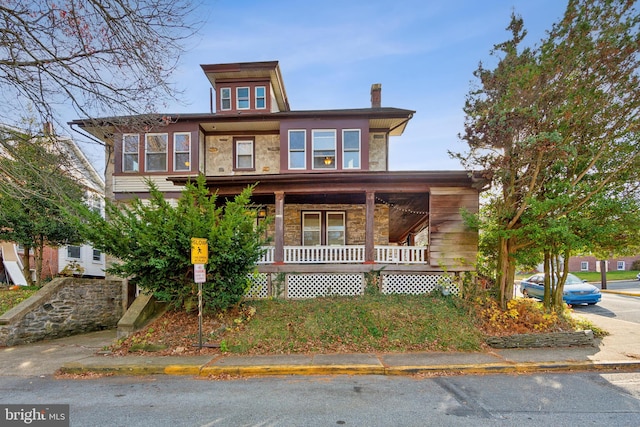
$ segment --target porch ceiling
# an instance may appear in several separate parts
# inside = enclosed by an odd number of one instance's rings
[[[401,242],[406,238],[408,233],[420,231],[428,221],[429,213],[429,196],[432,189],[440,187],[461,187],[481,189],[486,183],[479,173],[471,173],[464,171],[361,171],[355,172],[271,174],[263,175],[208,176],[207,186],[222,197],[236,195],[249,185],[257,184],[253,193],[253,201],[257,204],[275,204],[275,192],[282,192],[285,196],[285,203],[328,204],[365,204],[365,193],[374,192],[377,204],[385,204],[389,206],[389,238],[391,242]],[[192,177],[172,177],[167,178],[178,185],[183,184]]]
[[[417,232],[424,228],[428,220],[429,198],[429,193],[376,193],[375,203],[389,206],[389,239],[391,243],[403,242],[409,233]],[[353,204],[365,204],[365,193],[325,193],[323,194],[290,194],[285,196],[285,204],[308,204],[312,205]],[[275,201],[275,195],[259,195],[252,196],[252,202],[258,205],[273,205]],[[226,197],[222,197],[220,202],[224,201]]]

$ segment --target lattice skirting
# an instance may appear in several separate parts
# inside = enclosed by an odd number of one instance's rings
[[[277,274],[263,273],[248,275],[253,284],[245,296],[252,298],[265,298],[273,296],[295,299],[313,298],[319,296],[338,295],[361,295],[366,285],[365,275],[361,273],[289,273],[284,277],[276,279]],[[460,295],[460,285],[447,274],[383,273],[381,275],[381,291],[385,294],[417,294],[430,293],[436,290],[440,289],[445,293]]]
[[[437,289],[442,289],[443,293],[460,295],[460,286],[454,281],[452,281],[451,276],[444,274],[381,274],[382,284],[382,292],[385,294],[417,294],[430,293]]]
[[[287,277],[287,298],[312,298],[320,296],[337,295],[359,295],[363,293],[364,287],[364,274],[359,273],[349,274],[289,274]]]
[[[270,274],[264,273],[256,273],[248,275],[249,279],[252,283],[250,288],[245,295],[246,297],[251,298],[266,298],[269,296],[270,286]]]

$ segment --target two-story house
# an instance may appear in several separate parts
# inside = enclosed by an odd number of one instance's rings
[[[119,200],[146,196],[145,178],[151,178],[168,197],[176,197],[187,180],[203,172],[212,192],[217,192],[220,199],[237,194],[248,185],[257,183],[252,202],[261,207],[257,219],[267,216],[275,217],[270,232],[273,244],[258,266],[259,295],[267,296],[278,279],[288,297],[297,298],[328,294],[357,294],[364,291],[366,272],[381,271],[381,285],[384,292],[424,292],[436,289],[445,275],[473,269],[477,250],[477,232],[465,227],[460,209],[477,212],[482,181],[476,174],[464,171],[390,171],[388,165],[391,139],[402,135],[415,111],[381,106],[381,84],[371,85],[371,104],[369,108],[301,111],[291,110],[278,61],[205,65],[201,66],[212,87],[210,113],[158,115],[153,126],[133,126],[136,117],[123,117],[94,121],[76,120],[70,123],[103,140],[107,148],[107,196]]]
[[[91,207],[99,211],[103,211],[104,206],[104,183],[103,179],[77,144],[70,138],[55,135],[51,123],[46,123],[42,134],[32,138],[54,138],[55,143],[50,144],[50,149],[65,157],[66,163],[60,166],[67,175],[73,178],[84,190],[86,203]],[[105,254],[88,244],[81,245],[63,245],[59,247],[44,246],[42,257],[42,279],[54,277],[60,274],[73,274],[88,277],[105,277]],[[23,285],[27,284],[23,271],[24,248],[20,245],[13,242],[2,242],[2,259],[3,267],[6,273],[0,272],[0,278]],[[0,131],[5,139],[11,141],[12,135],[28,135],[27,131],[5,125],[0,125]],[[29,255],[32,280],[35,280],[35,260],[32,251]],[[0,148],[0,155],[4,155]]]

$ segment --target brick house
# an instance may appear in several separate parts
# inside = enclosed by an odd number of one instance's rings
[[[275,218],[269,232],[273,243],[257,267],[259,274],[256,278],[259,296],[271,295],[277,279],[288,298],[309,297],[328,293],[357,294],[362,292],[368,271],[381,271],[381,285],[384,292],[427,292],[439,286],[444,278],[474,269],[478,240],[477,232],[465,227],[460,209],[477,213],[483,181],[478,174],[464,171],[390,171],[388,167],[389,152],[394,139],[401,136],[415,111],[381,106],[381,84],[371,85],[371,105],[367,109],[291,110],[278,61],[205,65],[201,66],[212,87],[212,112],[158,115],[153,125],[142,128],[133,127],[136,117],[120,117],[96,121],[75,120],[70,124],[104,141],[107,148],[106,195],[116,200],[147,196],[145,179],[150,178],[169,197],[176,197],[187,180],[203,172],[210,189],[222,198],[236,195],[246,186],[257,183],[252,200],[258,207],[257,220],[268,215]],[[454,292],[460,289],[455,280],[451,286]]]
[[[572,256],[569,261],[569,272],[599,272],[601,268],[600,260],[593,256]],[[632,270],[633,263],[640,260],[640,255],[634,256],[609,258],[611,259],[606,260],[607,266],[607,271],[627,271]]]

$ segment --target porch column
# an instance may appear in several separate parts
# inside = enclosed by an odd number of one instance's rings
[[[275,243],[274,264],[284,264],[284,191],[277,191],[275,194]]]
[[[365,225],[365,264],[371,264],[375,263],[375,246],[374,223],[375,199],[375,193],[372,191],[366,191],[366,202]]]

